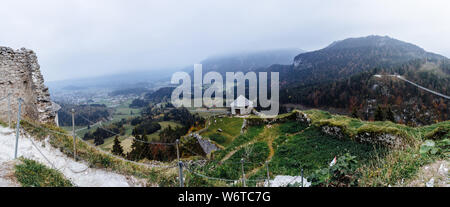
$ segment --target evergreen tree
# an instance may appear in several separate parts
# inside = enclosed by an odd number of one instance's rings
[[[356,108],[353,108],[352,113],[352,117],[355,118],[359,118],[358,114],[358,110],[357,112]]]
[[[386,119],[390,121],[395,123],[395,119],[394,114],[391,109],[391,107],[388,107],[386,113]]]
[[[101,145],[104,143],[104,139],[103,138],[99,136],[95,136],[94,141],[94,143],[96,146]]]
[[[144,135],[136,135],[134,139],[131,148],[133,149],[127,154],[128,159],[138,161],[147,157],[148,153],[148,144],[144,143],[146,141],[146,136]]]
[[[382,108],[379,106],[377,106],[377,110],[376,108],[374,116],[375,121],[384,121],[386,117],[384,112]]]
[[[124,156],[123,149],[121,145],[121,143],[118,138],[118,136],[116,136],[114,140],[114,144],[113,146],[112,153],[119,156]]]

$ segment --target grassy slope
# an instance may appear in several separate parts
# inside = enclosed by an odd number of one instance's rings
[[[241,118],[233,118],[225,117],[223,118],[211,118],[210,120],[211,124],[206,131],[201,134],[203,137],[207,137],[210,138],[211,136],[215,136],[219,135],[225,137],[225,141],[217,143],[223,146],[229,146],[236,137],[240,135],[241,128],[243,123],[243,119]],[[218,128],[224,130],[221,132],[217,132]]]
[[[269,161],[271,176],[278,175],[299,175],[302,167],[306,176],[318,169],[327,167],[334,156],[340,156],[347,152],[356,156],[360,167],[359,171],[361,175],[361,185],[368,186],[383,186],[396,183],[403,179],[409,179],[415,176],[419,167],[431,162],[436,159],[442,159],[442,155],[438,156],[421,155],[418,151],[421,143],[426,139],[443,130],[450,129],[450,121],[443,122],[418,128],[414,128],[386,121],[382,122],[367,122],[318,110],[303,111],[312,120],[312,127],[302,126],[295,122],[290,122],[263,127],[251,127],[246,134],[238,136],[225,146],[224,150],[219,151],[214,154],[214,160],[198,171],[207,175],[230,179],[238,179],[240,175],[240,164],[233,163],[242,159],[243,152],[250,146],[265,143],[264,147],[260,146],[260,152],[254,160],[248,160],[245,167],[246,172],[251,172],[248,176],[252,179],[264,178],[267,172],[263,166],[264,161]],[[402,136],[408,144],[406,148],[394,150],[355,142],[353,138],[357,134],[364,132],[387,132]],[[320,129],[321,125],[341,126],[344,130],[345,139],[337,139],[331,136],[323,134]],[[224,183],[215,183],[197,180],[192,183],[214,185],[224,185]],[[270,160],[271,149],[275,149],[273,156]],[[236,125],[235,131],[241,128]],[[214,132],[212,127],[208,132]]]
[[[204,167],[196,170],[204,174],[217,177],[232,179],[239,179],[240,175],[238,172],[240,164],[238,161],[246,155],[245,172],[257,171],[249,179],[261,178],[265,177],[265,169],[261,167],[271,154],[271,145],[274,150],[274,154],[269,164],[272,176],[282,174],[299,175],[299,168],[304,167],[306,176],[315,169],[326,167],[333,157],[347,152],[356,155],[361,167],[359,170],[361,174],[360,185],[367,186],[385,186],[398,183],[401,179],[410,179],[414,177],[419,167],[438,159],[448,159],[448,155],[431,156],[418,154],[419,146],[424,140],[439,134],[443,137],[449,137],[450,121],[443,122],[427,126],[415,128],[389,122],[365,122],[360,120],[338,115],[332,115],[326,112],[317,110],[304,111],[312,121],[312,126],[308,128],[291,122],[273,125],[272,127],[258,126],[250,127],[245,134],[240,135],[241,122],[231,119],[212,126],[206,133],[215,133],[219,127],[228,133],[232,139],[223,150],[214,153],[214,159]],[[93,165],[109,168],[127,174],[148,178],[154,182],[173,185],[174,177],[169,175],[165,172],[156,169],[150,170],[128,164],[122,161],[116,160],[80,143],[80,154]],[[392,133],[398,133],[411,142],[406,149],[390,150],[377,149],[370,145],[355,143],[352,138],[355,134],[365,130],[372,131],[384,131]],[[321,133],[319,127],[324,124],[343,127],[347,138],[339,140]],[[224,183],[207,181],[187,175],[187,185],[196,186],[224,185]],[[56,136],[52,140],[54,147],[62,147],[66,150],[71,148],[71,137]],[[33,133],[40,135],[47,135],[43,132],[36,129]],[[218,162],[228,156],[223,164]],[[249,148],[258,149],[252,150],[248,154]]]

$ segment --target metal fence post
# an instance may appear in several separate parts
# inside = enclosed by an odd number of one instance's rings
[[[12,114],[10,113],[12,113],[11,110],[11,97],[12,93],[10,91],[8,94],[8,127],[11,128],[11,118]]]
[[[177,139],[176,142],[177,157],[178,162],[180,162],[180,158],[179,147],[179,139]]]
[[[241,159],[242,173],[242,177],[243,175],[242,179],[243,183],[243,187],[246,187],[245,173],[244,168],[244,159]]]
[[[20,125],[21,113],[21,105],[23,100],[20,97],[18,100],[18,110],[16,130],[16,137],[15,150],[14,159],[17,159],[18,149],[19,132]]]
[[[75,121],[74,117],[75,111],[74,109],[71,110],[72,114],[72,127],[73,131],[72,129],[73,141],[73,152],[74,160],[78,160],[76,158],[76,141],[75,126]]]
[[[304,177],[303,172],[303,167],[301,170],[301,186],[304,187],[303,178]]]
[[[179,166],[179,177],[180,187],[184,187],[183,174],[182,169],[183,171],[183,164],[180,160],[179,145],[179,139],[177,139],[176,142],[177,158]]]
[[[266,165],[267,177],[268,187],[270,187],[270,177],[268,163],[266,160]]]
[[[179,175],[180,187],[184,187],[183,172],[183,162],[181,161],[179,161]]]

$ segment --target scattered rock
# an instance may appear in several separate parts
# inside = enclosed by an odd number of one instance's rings
[[[426,183],[426,187],[434,187],[434,178],[432,178]]]
[[[324,133],[331,136],[335,137],[339,139],[343,139],[345,136],[342,129],[341,128],[336,126],[331,126],[325,125],[321,127],[323,133]]]
[[[416,178],[413,179],[402,185],[400,184],[402,186],[415,187],[450,187],[450,178],[448,174],[448,166],[450,165],[450,161],[444,160],[440,160],[442,161],[437,161],[435,162],[422,167],[421,168],[417,174]]]

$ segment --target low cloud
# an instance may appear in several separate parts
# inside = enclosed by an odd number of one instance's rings
[[[43,74],[47,80],[54,80],[93,76],[135,70],[154,70],[180,67],[198,62],[207,56],[235,51],[277,48],[299,48],[307,50],[319,49],[336,40],[373,34],[386,35],[416,44],[430,51],[450,56],[450,28],[448,24],[450,3],[446,1],[346,1],[255,1],[207,1],[190,1],[162,0],[154,1],[84,0],[44,0],[36,1],[17,0],[2,2],[0,9],[0,45],[16,48],[25,47],[35,50],[38,54]]]

